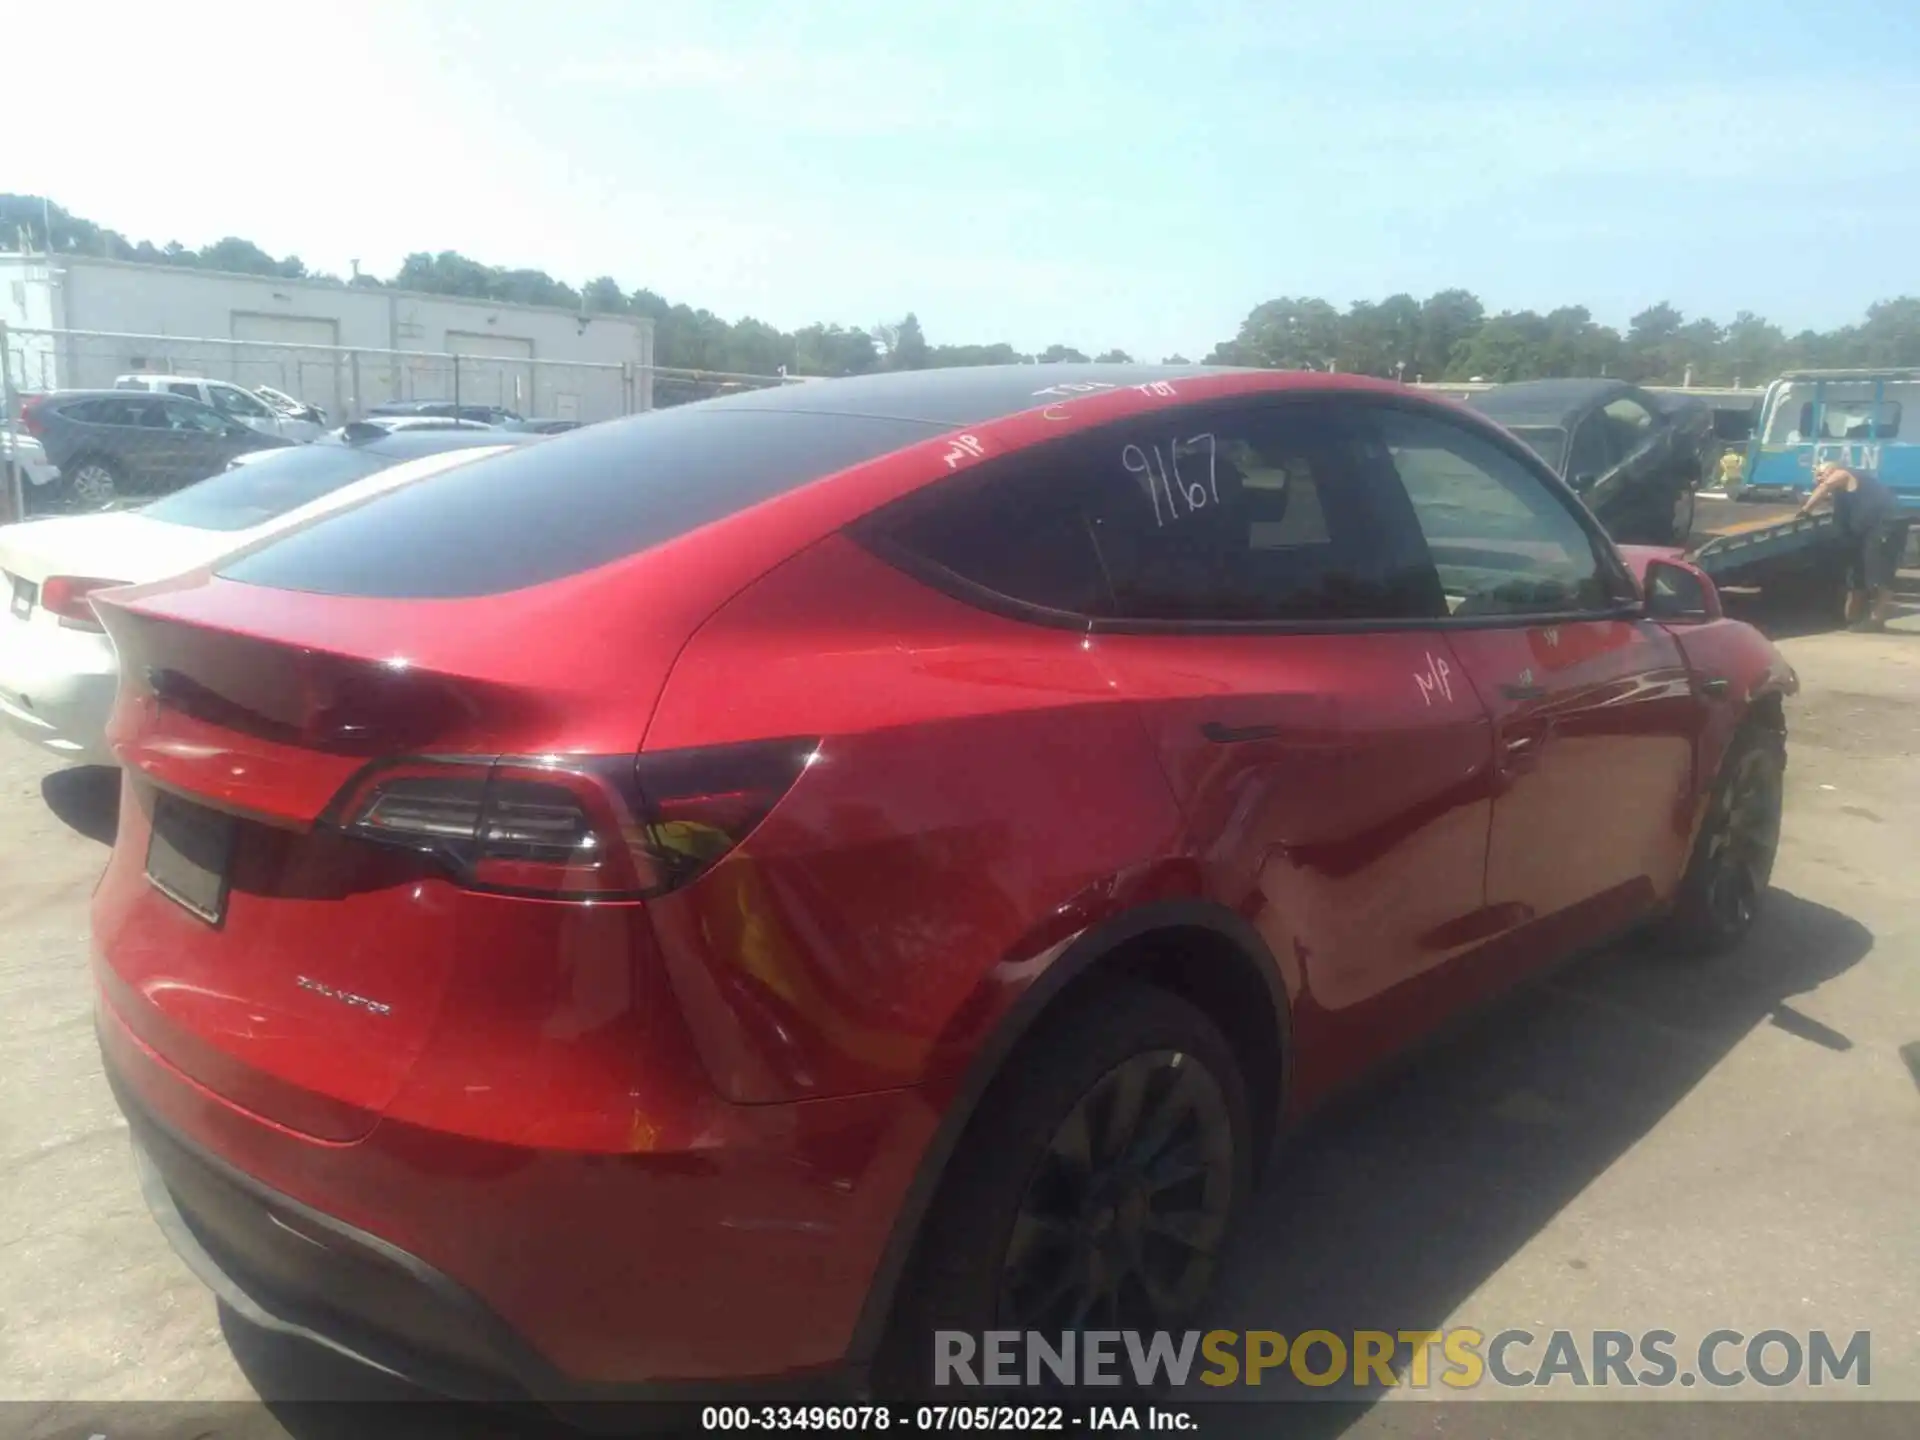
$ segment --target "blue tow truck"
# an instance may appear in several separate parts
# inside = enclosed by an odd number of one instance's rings
[[[1812,489],[1814,467],[1829,460],[1875,476],[1894,491],[1905,512],[1920,521],[1920,410],[1905,416],[1908,405],[1920,407],[1920,369],[1792,370],[1771,383],[1763,394],[1739,480],[1729,491],[1729,499],[1761,503],[1741,505],[1723,524],[1710,521],[1696,530],[1698,541],[1687,557],[1723,586],[1798,590],[1824,607],[1842,605],[1849,553],[1830,513],[1800,518],[1796,509]]]

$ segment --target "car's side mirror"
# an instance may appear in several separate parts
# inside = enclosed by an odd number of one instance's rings
[[[1723,612],[1719,593],[1710,578],[1693,566],[1672,560],[1652,559],[1647,562],[1643,577],[1646,611],[1649,618],[1667,623],[1702,623],[1721,618]]]

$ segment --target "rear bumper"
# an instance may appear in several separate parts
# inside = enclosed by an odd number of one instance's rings
[[[0,721],[20,736],[76,761],[105,764],[114,763],[104,735],[117,690],[117,664],[113,648],[104,635],[19,621],[0,610]]]
[[[559,1155],[468,1144],[450,1136],[388,1136],[385,1124],[356,1144],[317,1143],[238,1110],[181,1075],[132,1035],[102,996],[95,1017],[109,1079],[131,1126],[147,1202],[170,1242],[200,1279],[253,1325],[305,1340],[439,1393],[477,1400],[533,1400],[549,1407],[759,1397],[838,1398],[858,1388],[850,1342],[886,1236],[924,1139],[918,1101],[902,1091],[843,1111],[853,1130],[807,1135],[827,1106],[765,1107],[776,1141],[731,1154]],[[852,1142],[865,1154],[853,1170],[833,1158]]]
[[[129,1121],[143,1198],[172,1247],[220,1300],[258,1328],[299,1338],[439,1393],[462,1399],[515,1400],[555,1387],[556,1376],[478,1300],[416,1258],[258,1183],[159,1125],[117,1081],[113,1088]]]
[[[166,1238],[194,1274],[228,1307],[256,1328],[315,1346],[448,1398],[500,1404],[536,1403],[587,1429],[628,1432],[637,1418],[628,1407],[667,1408],[717,1403],[842,1403],[862,1390],[857,1371],[840,1368],[791,1379],[692,1384],[593,1385],[575,1381],[554,1370],[483,1303],[429,1265],[363,1232],[266,1188],[161,1126],[116,1084],[115,1091],[128,1116],[143,1197]]]

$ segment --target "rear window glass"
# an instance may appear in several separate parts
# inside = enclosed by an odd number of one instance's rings
[[[642,551],[836,471],[938,435],[945,427],[914,421],[825,414],[728,409],[705,412],[691,405],[579,430],[436,476],[309,527],[234,561],[220,573],[241,582],[315,593],[396,598],[453,598],[495,594],[545,583]]]
[[[1882,401],[1877,405],[1871,400],[1830,399],[1821,406],[1817,436],[1815,432],[1815,405],[1810,401],[1801,406],[1797,431],[1801,439],[1836,440],[1890,439],[1898,437],[1902,406],[1896,401]]]
[[[237,531],[259,525],[397,462],[390,458],[341,446],[313,445],[277,451],[183,489],[142,508],[145,518],[208,531]]]

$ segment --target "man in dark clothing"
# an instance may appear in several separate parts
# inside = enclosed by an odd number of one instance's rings
[[[1853,549],[1846,616],[1856,629],[1881,630],[1891,611],[1893,585],[1905,545],[1908,524],[1893,493],[1876,479],[1858,474],[1832,462],[1823,462],[1814,469],[1815,487],[1799,511],[1805,516],[1824,499],[1831,499],[1838,526]]]

